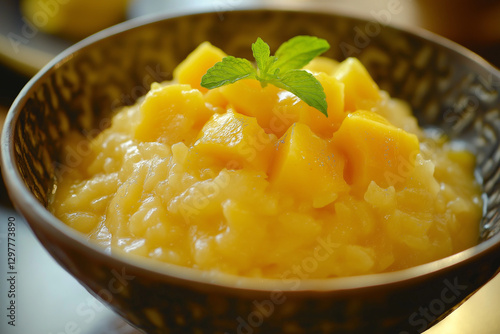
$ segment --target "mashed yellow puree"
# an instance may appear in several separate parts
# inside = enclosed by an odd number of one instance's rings
[[[381,91],[360,62],[352,57],[339,63],[319,56],[306,67],[323,85],[328,101],[328,118],[290,93],[270,85],[262,88],[256,80],[245,80],[208,91],[200,86],[201,76],[226,54],[207,42],[202,44],[174,71],[174,81],[153,84],[149,93],[134,106],[124,108],[113,117],[111,126],[90,141],[85,160],[59,178],[50,208],[61,220],[114,252],[121,251],[183,266],[247,276],[282,278],[299,268],[304,277],[321,278],[376,273],[411,267],[453,254],[477,243],[482,207],[480,188],[473,176],[474,156],[437,136],[433,136],[419,128],[408,105]],[[83,140],[81,136],[71,135],[67,147],[74,150]]]

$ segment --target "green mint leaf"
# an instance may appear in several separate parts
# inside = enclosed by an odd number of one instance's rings
[[[242,58],[238,58],[231,56],[227,56],[210,68],[202,78],[201,82],[201,86],[210,89],[216,88],[224,85],[233,83],[240,80],[248,78],[256,78],[257,75],[256,70],[250,61]]]
[[[261,82],[262,85],[265,85],[267,80],[271,77],[274,77],[273,73],[268,73],[271,66],[276,60],[277,58],[273,56],[272,58],[270,55],[270,48],[268,44],[264,42],[261,38],[258,38],[256,42],[252,44],[253,55],[255,59],[258,69],[259,69],[258,78]]]
[[[252,44],[252,50],[257,66],[260,70],[264,70],[268,65],[270,58],[270,48],[268,44],[266,43],[259,37],[260,38],[257,38],[256,42]]]
[[[277,58],[276,62],[273,64],[273,68],[279,68],[282,73],[292,69],[300,69],[309,63],[313,59],[328,50],[330,47],[329,43],[323,39],[311,36],[296,36],[285,42],[279,47],[275,54]]]
[[[286,90],[294,94],[310,106],[316,108],[326,116],[328,117],[327,111],[328,105],[327,107],[326,97],[321,83],[310,73],[304,70],[293,69],[288,71],[281,76],[279,80],[270,82],[274,85]]]
[[[251,46],[257,69],[246,59],[229,56],[225,57],[208,70],[201,80],[201,86],[210,89],[215,88],[244,79],[257,79],[263,88],[270,83],[295,95],[312,107],[317,109],[328,117],[326,97],[320,82],[310,73],[300,69],[308,63],[315,57],[326,51],[330,47],[327,41],[319,38],[307,36],[297,36],[282,44],[278,49],[275,56],[271,56],[269,45],[259,38]]]

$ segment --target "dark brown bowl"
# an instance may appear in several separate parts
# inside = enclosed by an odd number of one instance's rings
[[[327,13],[264,9],[258,10],[195,14],[179,17],[132,21],[104,31],[66,50],[34,77],[22,91],[9,112],[2,136],[2,172],[12,200],[51,255],[88,290],[134,325],[148,333],[413,333],[423,331],[451,311],[494,276],[500,265],[500,216],[497,210],[500,203],[500,125],[499,72],[474,54],[455,44],[423,31],[410,32],[386,26],[382,22],[365,20]],[[312,280],[293,275],[286,280],[263,280],[211,274],[201,271],[108,253],[54,217],[46,208],[56,173],[64,173],[65,167],[78,163],[86,155],[84,150],[62,157],[63,136],[74,129],[90,136],[105,128],[113,111],[120,106],[130,104],[145,93],[151,82],[170,79],[174,67],[201,42],[207,40],[231,54],[248,57],[250,43],[260,36],[274,47],[298,33],[327,38],[332,46],[328,56],[341,60],[347,56],[356,56],[365,64],[380,86],[394,96],[409,101],[423,126],[439,127],[452,137],[464,140],[477,156],[477,174],[483,180],[486,203],[479,245],[444,259],[402,271],[358,277]]]

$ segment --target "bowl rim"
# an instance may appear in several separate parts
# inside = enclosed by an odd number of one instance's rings
[[[392,285],[414,280],[421,280],[445,271],[452,271],[462,264],[470,263],[479,258],[500,250],[500,233],[468,249],[444,258],[406,269],[390,272],[365,275],[322,279],[301,278],[299,287],[295,289],[283,289],[284,279],[278,279],[245,277],[170,264],[128,254],[110,253],[52,215],[35,197],[25,185],[15,164],[14,145],[14,130],[19,114],[30,96],[46,78],[76,54],[98,42],[146,25],[151,25],[161,21],[199,15],[217,15],[217,12],[207,11],[191,12],[173,14],[161,14],[149,15],[132,19],[113,26],[88,37],[64,50],[40,70],[22,89],[11,106],[6,118],[1,137],[1,170],[8,193],[16,209],[26,220],[33,231],[41,229],[67,243],[72,243],[81,253],[88,253],[92,257],[98,257],[116,267],[133,268],[133,272],[138,272],[161,279],[173,279],[185,282],[191,282],[224,288],[244,290],[300,292],[321,291],[346,291],[356,289],[366,289]],[[500,78],[500,72],[480,56],[461,45],[419,27],[404,27],[390,23],[387,27],[421,38],[435,45],[460,54],[482,68],[489,73],[495,73]],[[365,22],[369,22],[367,18],[337,11],[320,11],[315,7],[258,5],[226,12],[229,16],[231,12],[293,12],[305,11],[309,14],[340,16]],[[35,220],[36,227],[31,226]]]

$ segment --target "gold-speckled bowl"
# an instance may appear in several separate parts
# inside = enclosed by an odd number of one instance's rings
[[[12,200],[42,243],[57,261],[90,291],[133,324],[148,333],[298,333],[414,333],[422,331],[440,319],[493,277],[500,266],[500,216],[497,211],[500,203],[500,125],[499,72],[472,53],[448,41],[422,31],[413,33],[385,26],[383,22],[367,21],[335,14],[265,9],[216,13],[206,13],[154,20],[128,22],[91,37],[64,52],[33,78],[23,90],[9,112],[2,136],[2,172]],[[207,40],[234,55],[249,57],[250,45],[259,35],[273,47],[300,33],[327,38],[332,47],[327,55],[340,60],[348,56],[356,56],[365,64],[382,89],[411,103],[422,125],[440,127],[453,138],[462,138],[477,155],[477,173],[484,183],[484,193],[487,200],[479,245],[447,258],[403,271],[359,277],[317,280],[301,279],[299,272],[285,280],[261,280],[209,274],[198,270],[170,265],[157,266],[146,260],[138,260],[107,253],[51,215],[46,209],[56,172],[64,176],[66,167],[80,162],[86,155],[85,146],[61,158],[62,138],[70,131],[79,131],[89,136],[105,128],[113,111],[119,106],[132,103],[147,90],[151,82],[169,79],[175,66],[201,42]]]

